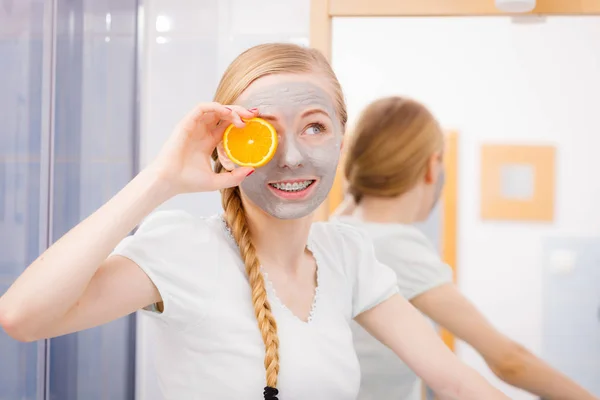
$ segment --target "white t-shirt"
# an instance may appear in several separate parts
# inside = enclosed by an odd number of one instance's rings
[[[409,300],[435,287],[452,282],[452,270],[448,265],[442,262],[434,246],[419,229],[411,225],[375,223],[364,222],[354,217],[338,217],[334,221],[358,228],[367,234],[373,242],[376,256],[379,261],[392,268],[397,276],[400,293]],[[352,327],[356,351],[361,365],[362,377],[359,400],[421,400],[421,382],[417,375],[390,350],[372,337],[359,324],[353,323]]]
[[[178,211],[161,211],[147,218],[135,234],[124,239],[113,252],[132,260],[144,270],[158,288],[164,302],[164,313],[146,312],[153,317],[157,339],[154,356],[160,389],[164,398],[170,400],[221,399],[262,399],[265,385],[264,347],[252,307],[250,289],[239,252],[221,217],[199,218]],[[360,371],[353,344],[350,323],[355,316],[375,306],[398,292],[394,271],[376,261],[371,242],[357,230],[337,224],[316,223],[311,229],[307,245],[317,261],[317,287],[311,319],[304,323],[281,304],[267,280],[267,292],[278,326],[280,346],[279,400],[327,399],[332,400],[355,400],[359,389]]]

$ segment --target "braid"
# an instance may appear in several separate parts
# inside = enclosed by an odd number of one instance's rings
[[[279,341],[277,331],[277,325],[267,298],[264,279],[260,270],[260,263],[256,253],[256,249],[252,243],[240,194],[239,188],[235,187],[222,190],[222,205],[225,212],[225,219],[239,248],[241,257],[244,262],[251,289],[252,303],[265,348],[264,364],[266,371],[266,386],[264,392],[264,398],[268,400],[277,400],[277,384],[279,368]],[[219,173],[223,168],[216,160],[214,170]]]

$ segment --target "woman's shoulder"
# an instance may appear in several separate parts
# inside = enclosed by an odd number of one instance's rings
[[[371,240],[366,233],[359,229],[352,226],[327,222],[317,222],[312,225],[309,241],[312,248],[318,248],[320,254],[325,256],[332,261],[337,267],[342,269],[345,274],[353,274],[364,257],[369,254],[373,254],[373,245]]]
[[[221,218],[217,216],[203,217],[193,215],[183,210],[160,210],[154,212],[144,219],[135,234],[153,234],[169,236],[173,235],[180,236],[184,236],[193,231],[196,235],[201,234],[201,236],[208,235],[213,231],[219,229],[219,222],[221,222]]]
[[[372,241],[377,259],[384,264],[388,266],[396,273],[401,293],[409,299],[432,288],[452,281],[452,270],[440,257],[433,244],[419,228],[413,225],[399,224],[392,224],[366,223],[356,219],[340,219],[336,221],[341,225],[348,224],[366,233]]]
[[[332,221],[338,225],[350,226],[363,232],[372,240],[375,247],[378,248],[382,247],[403,254],[409,255],[418,253],[420,254],[427,253],[435,255],[435,249],[432,243],[422,231],[417,227],[413,225],[396,223],[378,223],[364,222],[357,218],[347,217],[345,218],[337,218]]]
[[[160,210],[151,214],[142,222],[136,232],[122,240],[112,254],[125,257],[133,261],[147,274],[159,291],[166,310],[160,315],[181,326],[187,325],[189,319],[197,318],[205,312],[217,286],[223,258],[223,251],[228,249],[224,244],[227,240],[223,229],[218,223],[222,221],[219,216],[201,217],[179,210]]]
[[[220,216],[200,217],[181,210],[160,210],[154,212],[144,219],[135,232],[123,240],[116,248],[116,252],[134,252],[148,254],[169,259],[200,252],[206,254],[216,250],[218,242],[226,242],[226,237],[223,233]]]
[[[355,247],[361,244],[370,244],[371,241],[367,234],[362,230],[354,226],[347,224],[336,223],[336,222],[325,221],[313,223],[311,231],[311,236],[321,241],[325,241],[345,247]]]
[[[344,277],[352,296],[352,317],[379,304],[394,294],[398,292],[395,274],[390,268],[380,263],[375,256],[372,241],[365,232],[353,226],[328,222],[321,222],[313,224],[312,237],[313,243],[318,240],[320,248],[330,257],[331,265],[339,275]]]
[[[364,232],[374,240],[377,239],[393,237],[403,237],[406,239],[427,243],[428,239],[416,226],[397,223],[380,223],[364,221],[358,218],[351,216],[339,216],[331,219],[331,222],[340,225],[351,226]]]

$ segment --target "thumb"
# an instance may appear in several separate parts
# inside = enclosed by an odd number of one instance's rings
[[[246,167],[240,167],[234,169],[230,171],[223,172],[215,175],[214,178],[215,185],[220,189],[232,187],[237,186],[248,176],[254,172],[254,168]]]

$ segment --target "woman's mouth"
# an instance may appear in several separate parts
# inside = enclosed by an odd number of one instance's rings
[[[312,191],[312,190],[315,185],[316,180],[312,179],[305,180],[294,180],[274,182],[269,183],[268,185],[272,192],[273,192],[279,197],[286,199],[303,199],[307,197]]]

